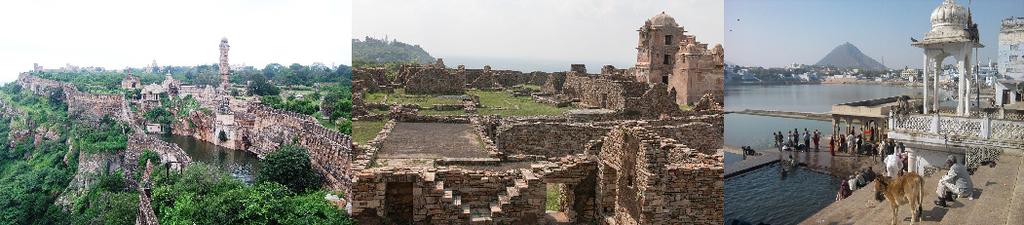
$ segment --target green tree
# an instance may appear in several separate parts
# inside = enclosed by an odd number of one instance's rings
[[[293,145],[284,145],[277,150],[269,154],[264,159],[260,160],[260,169],[257,176],[257,181],[277,182],[286,186],[291,190],[298,193],[302,193],[308,189],[315,189],[321,187],[322,179],[319,174],[314,171],[309,160],[309,155],[306,149]]]
[[[253,95],[265,96],[272,95],[277,95],[280,93],[280,89],[272,84],[270,84],[263,74],[253,74],[251,81],[252,81],[248,87],[248,92]]]

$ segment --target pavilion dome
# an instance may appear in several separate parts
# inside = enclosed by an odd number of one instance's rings
[[[661,13],[653,17],[648,20],[652,26],[662,26],[677,27],[678,25],[673,17],[669,16],[665,12],[661,12]]]
[[[958,4],[953,0],[946,0],[936,8],[931,15],[931,22],[933,28],[941,26],[965,26],[968,19],[968,14],[964,7]]]

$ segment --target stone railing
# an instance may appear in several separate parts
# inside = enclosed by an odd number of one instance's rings
[[[927,134],[965,138],[987,140],[994,140],[1010,142],[1021,142],[1024,138],[1024,121],[992,119],[987,117],[963,117],[932,114],[928,115],[895,115],[891,116],[889,124],[891,131],[923,134]]]

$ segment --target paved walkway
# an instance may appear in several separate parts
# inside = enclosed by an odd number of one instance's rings
[[[932,202],[937,198],[935,192],[937,179],[947,171],[941,170],[930,176],[925,177],[923,222],[918,224],[1024,224],[1024,173],[1020,170],[1024,169],[1024,161],[1019,157],[1003,156],[994,168],[983,166],[971,177],[977,191],[975,200],[959,199],[955,202],[951,203],[949,208],[936,207]],[[873,183],[862,189],[856,191],[848,198],[830,205],[804,221],[800,224],[889,224],[891,217],[890,206],[885,202],[879,202],[874,199]],[[908,206],[901,206],[897,220],[904,224],[910,224],[911,211]]]

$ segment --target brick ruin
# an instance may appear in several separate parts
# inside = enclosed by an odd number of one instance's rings
[[[720,149],[723,144],[723,49],[719,44],[710,49],[685,32],[672,18],[662,14],[650,19],[639,31],[641,38],[636,66],[622,70],[610,65],[603,66],[598,74],[589,74],[584,64],[573,64],[565,72],[530,72],[484,69],[446,68],[442,63],[402,66],[394,80],[390,81],[385,68],[353,68],[353,107],[355,120],[382,121],[384,126],[371,141],[357,144],[354,150],[351,214],[365,224],[723,224],[723,157]],[[465,93],[467,89],[486,90],[503,90],[514,96],[529,96],[535,101],[560,107],[574,105],[577,109],[558,116],[506,117],[477,115],[475,111],[480,105],[478,96],[463,94],[462,105],[400,105],[383,102],[366,102],[363,95],[369,92],[390,92],[397,88],[405,88],[407,94],[444,95]],[[444,116],[419,115],[418,110],[425,109],[462,109],[466,115]],[[556,211],[546,211],[548,192],[558,196]],[[539,91],[516,87],[521,85],[541,86]],[[691,106],[691,110],[682,110],[681,105]]]
[[[710,93],[718,103],[724,100],[724,50],[719,43],[709,49],[707,44],[697,41],[696,36],[691,35],[670,16],[662,12],[646,21],[638,30],[639,36],[637,58],[637,62],[633,70],[633,76],[635,80],[651,84],[661,83],[666,85],[676,93],[676,100],[678,104],[689,105],[697,101],[704,95]]]
[[[385,125],[374,140],[359,145],[353,167],[356,174],[352,185],[352,216],[367,224],[405,223],[428,224],[544,224],[550,222],[582,224],[676,224],[680,222],[700,224],[721,224],[723,207],[722,156],[716,152],[723,145],[721,111],[709,110],[656,120],[605,119],[584,121],[563,116],[515,117],[479,116],[431,116],[415,115],[415,109],[393,106]],[[381,163],[387,143],[394,138],[396,126],[401,123],[412,124],[448,123],[473,125],[484,157],[468,158],[451,157],[412,159],[421,163],[414,166]],[[558,212],[545,212],[546,191],[557,191],[560,197]],[[440,138],[435,134],[423,134],[423,138]],[[447,148],[445,146],[426,146],[426,148]]]

